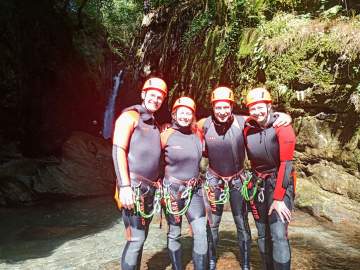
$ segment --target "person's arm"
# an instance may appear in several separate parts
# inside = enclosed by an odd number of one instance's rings
[[[117,178],[117,183],[119,191],[119,198],[121,203],[124,207],[129,209],[133,208],[133,193],[131,187],[131,183],[129,175],[128,167],[127,154],[131,136],[137,124],[139,118],[139,114],[135,111],[129,111],[120,115],[120,117],[116,120],[114,133],[113,140],[113,159],[115,171]]]
[[[274,112],[274,116],[275,114],[277,117],[274,123],[273,122],[273,127],[287,126],[291,124],[292,123],[292,119],[290,115],[285,113],[279,112]],[[246,122],[249,118],[249,116],[245,115],[241,115],[244,119]]]
[[[174,129],[173,128],[169,128],[161,132],[160,136],[161,142],[161,149],[164,150],[166,146],[168,139],[170,136],[174,131]]]
[[[283,222],[285,218],[289,223],[291,218],[291,213],[283,201],[286,191],[286,186],[284,189],[283,183],[291,181],[292,165],[292,161],[294,153],[296,140],[295,135],[293,128],[289,125],[276,128],[276,133],[278,138],[280,155],[280,165],[278,171],[274,193],[273,197],[274,201],[271,206],[269,212],[269,216],[273,210],[277,211]]]
[[[207,157],[207,150],[205,138],[204,129],[203,129],[206,119],[207,118],[201,118],[196,124],[197,131],[197,135],[198,135],[201,141],[202,145],[202,155],[205,157]]]
[[[278,116],[273,124],[273,127],[287,126],[291,124],[292,123],[292,119],[290,115],[285,113],[279,112],[273,112],[275,113],[273,114]]]

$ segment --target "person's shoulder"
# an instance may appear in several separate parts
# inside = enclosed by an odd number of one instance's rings
[[[169,138],[174,132],[175,131],[172,127],[168,128],[162,131],[160,135],[161,143],[162,148],[164,148],[167,143],[167,142]]]
[[[163,137],[171,135],[175,130],[172,128],[170,127],[162,131],[161,130],[161,134],[159,134]]]
[[[205,123],[208,118],[208,117],[204,118],[203,118],[198,121],[197,122],[197,126],[199,129],[203,129]]]
[[[116,121],[118,123],[129,123],[127,124],[133,123],[137,123],[139,119],[140,115],[138,111],[134,110],[127,110],[129,111],[125,111],[122,113],[121,114]]]

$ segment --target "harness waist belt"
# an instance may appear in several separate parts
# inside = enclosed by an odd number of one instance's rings
[[[262,179],[260,180],[265,180],[269,177],[273,177],[276,176],[277,170],[275,169],[267,171],[264,172],[261,172],[254,170],[254,172],[258,178]]]
[[[164,179],[166,179],[170,181],[168,182],[174,183],[179,185],[190,186],[195,186],[202,183],[200,179],[195,177],[185,180],[181,180],[169,175],[165,175]]]
[[[157,188],[159,187],[160,179],[158,179],[155,181],[149,179],[140,175],[136,174],[132,172],[129,173],[129,174],[131,181],[140,182],[142,182],[150,186]]]
[[[208,170],[217,177],[222,179],[223,181],[228,182],[236,178],[237,178],[241,177],[242,173],[243,175],[244,169],[242,169],[234,174],[230,176],[223,176],[219,174],[214,170],[210,167],[208,167]]]

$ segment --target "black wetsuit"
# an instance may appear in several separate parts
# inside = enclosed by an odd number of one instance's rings
[[[145,213],[149,213],[153,208],[154,194],[156,189],[153,184],[158,180],[159,170],[159,164],[161,152],[160,139],[160,133],[152,115],[142,105],[137,105],[126,108],[123,112],[134,110],[139,113],[139,120],[131,136],[129,144],[127,158],[130,178],[133,189],[140,184],[140,193],[144,200],[143,205]],[[136,270],[140,265],[143,245],[147,237],[151,218],[143,218],[132,210],[122,209],[122,216],[127,234],[127,241],[122,254],[121,266],[122,270]],[[121,180],[116,158],[116,138],[114,138],[113,156],[119,187],[121,184]]]
[[[295,146],[295,137],[294,132],[291,126],[272,127],[275,118],[272,114],[270,120],[265,128],[261,128],[256,122],[252,120],[247,123],[244,131],[247,151],[251,164],[252,168],[259,177],[263,179],[262,184],[264,199],[261,203],[261,196],[257,195],[250,204],[259,234],[258,243],[263,262],[263,269],[290,269],[291,259],[291,254],[289,242],[287,236],[288,222],[283,223],[275,209],[269,217],[268,213],[269,209],[274,200],[284,201],[289,210],[293,209],[294,189],[294,177],[292,164],[293,154]],[[258,193],[260,195],[261,189]]]
[[[242,196],[240,191],[242,186],[241,174],[243,169],[245,157],[245,149],[243,137],[244,117],[235,115],[225,123],[219,123],[213,115],[206,119],[203,127],[205,138],[207,155],[209,160],[209,167],[206,173],[206,178],[212,191],[213,198],[209,200],[219,200],[224,188],[225,182],[228,183],[230,190],[230,204],[235,224],[236,223],[238,243],[242,260],[241,265],[242,269],[250,269],[250,263],[251,234],[248,222],[247,209],[247,205]],[[224,204],[212,205],[212,212],[211,233],[209,233],[209,247],[210,269],[215,269],[216,265],[216,249],[219,238],[219,227],[223,211]]]
[[[170,130],[165,131],[170,133],[163,148],[165,163],[165,174],[163,182],[163,187],[169,191],[171,195],[171,207],[173,210],[180,211],[185,207],[186,199],[181,197],[189,184],[193,182],[193,193],[189,207],[185,214],[187,219],[191,226],[193,235],[193,249],[192,253],[194,269],[199,270],[203,270],[207,269],[207,248],[206,225],[206,216],[202,188],[198,178],[200,161],[202,156],[202,143],[200,137],[196,134],[192,133],[189,127],[183,127],[173,124]],[[182,216],[167,213],[166,216],[169,227],[168,236],[168,247],[173,269],[182,269],[181,256],[181,245],[180,241],[181,231]]]

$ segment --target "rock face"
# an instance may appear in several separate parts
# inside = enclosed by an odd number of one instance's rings
[[[359,142],[359,135],[355,131],[346,143],[342,138],[342,134],[343,130],[336,118],[336,115],[326,115],[324,112],[322,115],[302,117],[297,118],[294,125],[297,133],[296,157],[299,176],[296,202],[299,207],[308,209],[313,215],[325,217],[334,222],[348,221],[351,220],[360,221],[360,215],[358,211],[360,204],[360,185],[359,168],[360,164],[359,159],[360,155]]]
[[[31,203],[37,200],[60,197],[78,197],[97,196],[107,194],[111,194],[114,190],[114,181],[115,177],[114,172],[111,154],[111,145],[106,141],[88,134],[79,132],[74,132],[70,138],[63,144],[63,156],[61,160],[55,159],[40,160],[21,158],[17,160],[6,163],[2,165],[0,177],[0,205],[14,205],[26,203]]]

